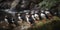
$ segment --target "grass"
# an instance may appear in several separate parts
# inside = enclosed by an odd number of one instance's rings
[[[54,27],[57,26],[59,27],[60,23],[59,25],[60,19],[60,18],[55,16],[54,15],[53,20],[48,20],[47,18],[46,23],[44,23],[41,21],[39,21],[39,22],[35,24],[35,26],[28,29],[29,30],[54,30]],[[56,22],[56,23],[55,24],[55,22]],[[56,29],[56,28],[55,27],[55,29]]]

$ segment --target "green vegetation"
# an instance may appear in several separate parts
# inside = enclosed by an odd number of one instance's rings
[[[58,28],[59,30],[60,24],[60,19],[58,17],[54,17],[54,20],[50,20],[46,21],[46,23],[41,22],[41,21],[35,25],[35,26],[28,29],[29,30],[54,30]]]
[[[57,5],[60,1],[60,0],[43,0],[43,1],[39,3],[39,6],[42,8],[46,8],[50,9],[51,7],[56,6],[56,3]]]

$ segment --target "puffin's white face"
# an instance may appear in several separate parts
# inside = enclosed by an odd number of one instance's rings
[[[26,14],[28,14],[27,12]]]
[[[25,5],[21,5],[21,8],[25,8]]]
[[[53,14],[58,14],[56,12]]]
[[[41,12],[44,12],[44,10],[41,10]]]
[[[7,17],[7,16],[8,15],[4,16]]]
[[[20,15],[19,13],[18,16]]]
[[[34,14],[34,11],[31,11],[31,14]]]

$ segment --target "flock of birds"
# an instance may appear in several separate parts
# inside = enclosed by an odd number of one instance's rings
[[[14,24],[18,26],[18,24],[19,26],[18,21],[28,22],[26,23],[33,24],[35,20],[36,21],[40,20],[38,21],[43,20],[50,19],[51,20],[53,16],[51,14],[48,10],[44,11],[45,10],[41,10],[41,12],[37,10],[38,11],[33,10],[31,11],[27,10],[29,11],[25,10],[22,12],[17,13],[15,12],[16,13],[12,12],[10,14],[6,12],[4,12],[8,14],[5,15],[3,12],[4,16],[1,17],[3,17],[1,21],[0,22],[2,22],[2,20],[8,23],[9,24]],[[0,17],[0,19],[1,19],[1,18]]]

